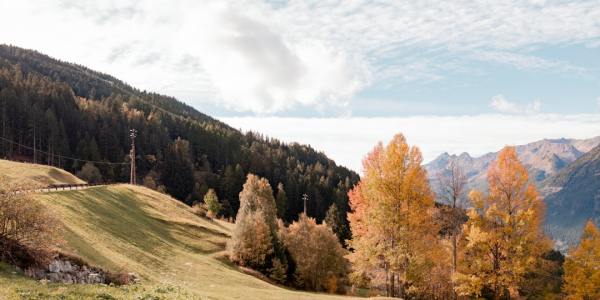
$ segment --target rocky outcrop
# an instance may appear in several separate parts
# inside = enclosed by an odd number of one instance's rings
[[[45,269],[39,268],[31,268],[26,270],[25,273],[29,276],[41,280],[46,280],[50,282],[69,284],[100,284],[107,283],[107,274],[103,271],[97,268],[90,267],[85,265],[81,266],[71,261],[63,259],[55,259]]]

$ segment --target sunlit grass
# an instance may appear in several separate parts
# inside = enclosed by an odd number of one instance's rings
[[[63,191],[37,195],[64,223],[63,233],[64,241],[60,247],[63,251],[80,257],[90,263],[112,271],[135,272],[143,279],[139,285],[120,287],[111,287],[100,285],[68,285],[44,284],[23,277],[4,266],[0,271],[0,299],[78,299],[83,298],[102,299],[187,299],[326,299],[336,296],[299,292],[276,286],[240,272],[237,268],[222,259],[232,224],[200,218],[193,214],[189,207],[167,196],[145,188],[125,185],[95,187],[78,191]]]
[[[21,163],[4,160],[0,160],[0,175],[11,183],[19,184],[28,186],[35,185],[47,186],[54,184],[83,184],[85,182],[73,175],[63,170],[43,165],[25,163]]]

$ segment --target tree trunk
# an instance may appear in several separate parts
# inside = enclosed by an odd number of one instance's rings
[[[395,274],[396,273],[392,272],[390,282],[391,282],[390,287],[390,295],[391,297],[395,297],[396,296],[395,289]]]
[[[452,237],[452,275],[456,274],[457,268],[457,236],[455,232]],[[454,281],[453,280],[451,284],[452,286],[452,297],[454,300],[458,299],[457,292],[456,294]]]

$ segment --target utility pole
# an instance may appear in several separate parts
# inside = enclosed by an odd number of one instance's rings
[[[36,158],[36,128],[35,119],[33,122],[33,163],[35,164],[37,163]]]
[[[135,139],[137,135],[137,130],[131,128],[130,133],[131,143],[130,158],[131,162],[130,169],[130,184],[132,185],[136,185],[136,173],[135,156],[136,158],[135,149]]]
[[[304,203],[304,213],[307,217],[307,206],[308,196],[307,194],[303,194],[302,199]]]

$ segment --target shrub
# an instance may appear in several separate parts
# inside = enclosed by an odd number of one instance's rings
[[[261,271],[264,269],[268,261],[267,259],[273,252],[273,243],[271,233],[263,215],[259,212],[249,212],[245,217],[238,220],[235,227],[229,247],[231,260],[243,266],[252,268]]]
[[[4,178],[0,178],[0,260],[11,263],[20,267],[39,266],[47,264],[52,258],[55,245],[58,241],[57,234],[58,221],[45,206],[44,206],[30,194],[27,194],[17,191],[30,189],[35,187],[27,187],[10,185]]]
[[[344,256],[346,252],[341,246],[336,235],[332,231],[329,227],[324,224],[317,225],[314,219],[302,214],[297,222],[292,223],[288,228],[284,238],[285,244],[293,259],[296,264],[296,275],[297,284],[301,287],[312,290],[326,290],[330,291],[337,290],[338,280],[344,278],[347,272],[347,262]]]
[[[77,174],[77,178],[78,177],[87,182],[91,184],[98,183],[102,182],[102,176],[99,169],[92,163],[88,162],[87,162]]]

